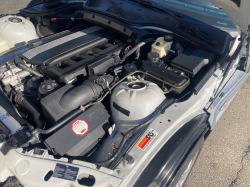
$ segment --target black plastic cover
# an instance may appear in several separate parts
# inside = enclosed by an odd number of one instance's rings
[[[88,66],[88,69],[89,75],[97,75],[104,74],[111,66],[116,65],[116,63],[114,59],[115,58],[110,57],[106,57],[108,58],[105,58],[95,62]]]
[[[45,97],[41,99],[41,104],[47,124],[51,126],[55,125],[58,121],[60,119],[67,114],[73,110],[81,106],[83,106],[95,99],[99,98],[103,90],[103,88],[92,80],[86,80],[80,85],[75,87],[71,84],[66,85],[57,90]]]
[[[187,83],[188,80],[184,77],[172,71],[165,68],[163,62],[158,62],[145,61],[143,64],[142,69],[143,67],[143,71],[145,71],[152,75],[156,76],[156,77],[166,81],[167,82],[180,88],[173,88],[173,91],[177,93],[181,93],[188,85],[190,83]],[[145,77],[148,79],[150,79],[150,77]]]
[[[8,136],[12,133],[11,132],[4,124],[4,122],[3,124],[1,120],[0,123],[0,134],[4,134],[5,136],[6,137],[10,137]]]
[[[56,153],[62,156],[66,154],[70,156],[82,156],[92,149],[98,142],[100,138],[104,136],[105,132],[103,128],[103,125],[108,122],[109,115],[102,103],[98,103],[85,111],[85,112],[76,117],[76,118],[68,123],[63,127],[48,138],[45,141],[46,146],[55,153]],[[85,121],[88,125],[88,130],[86,134],[82,135],[76,135],[71,126],[78,120]]]
[[[214,55],[211,53],[204,51],[200,49],[195,49],[189,48],[181,54],[180,54],[172,61],[171,65],[181,70],[194,76],[197,74],[202,67],[212,62],[214,58]]]
[[[58,120],[71,111],[64,110],[60,105],[60,100],[66,92],[74,88],[75,87],[71,84],[69,84],[62,87],[56,91],[41,99],[41,104],[42,108],[47,124],[47,125],[52,126],[56,124]]]
[[[107,69],[114,65],[118,64],[117,55],[115,54],[119,54],[124,44],[121,42],[116,42],[115,44],[107,42],[106,43],[100,42],[101,44],[91,49],[91,53],[88,49],[87,51],[84,50],[75,54],[75,55],[67,59],[62,61],[59,66],[40,66],[40,70],[47,76],[54,80],[67,84],[79,76],[96,75],[105,73]]]

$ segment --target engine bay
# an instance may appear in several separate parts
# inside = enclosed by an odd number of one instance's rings
[[[135,139],[157,115],[163,106],[167,107],[175,101],[183,99],[193,90],[196,83],[206,71],[206,67],[211,65],[217,59],[215,55],[190,44],[174,34],[164,33],[150,33],[142,34],[118,28],[117,30],[91,22],[85,21],[84,23],[80,22],[66,31],[49,34],[21,48],[15,48],[0,57],[0,75],[1,91],[0,111],[1,115],[0,136],[6,139],[6,147],[15,148],[21,147],[25,151],[36,148],[41,149],[48,149],[53,156],[87,161],[93,163],[103,163],[96,165],[109,167],[110,162],[102,162],[108,160],[119,160],[118,154],[125,144],[131,145]]]

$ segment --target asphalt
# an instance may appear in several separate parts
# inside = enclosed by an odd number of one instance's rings
[[[250,114],[250,93],[249,95],[250,87],[250,79],[248,79],[239,92],[219,121],[206,141],[197,161],[190,175],[185,184],[185,187],[217,187],[221,186],[238,187],[250,187]]]
[[[19,12],[19,10],[31,5],[33,5],[41,2],[44,0],[0,0],[0,15],[3,14],[15,14]]]
[[[184,185],[186,187],[218,187],[222,186],[231,187],[250,187],[250,103],[250,79],[248,79],[231,104],[219,121],[206,141],[197,161],[189,177]],[[21,9],[29,5],[41,2],[41,0],[0,0],[0,14],[15,14]]]

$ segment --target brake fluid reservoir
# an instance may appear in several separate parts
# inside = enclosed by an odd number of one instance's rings
[[[171,49],[173,41],[173,36],[169,35],[164,36],[166,37],[161,37],[157,38],[157,39],[154,44],[153,42],[152,48],[151,52],[157,52],[159,54],[160,58],[162,58],[166,56],[167,56],[167,55]]]
[[[34,26],[31,21],[20,16],[7,16],[0,18],[0,54],[10,49],[11,48],[20,46],[24,45],[29,41],[31,41],[38,38],[35,27]]]

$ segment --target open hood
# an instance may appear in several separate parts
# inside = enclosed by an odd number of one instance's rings
[[[246,33],[248,29],[249,21],[250,4],[250,0],[208,0],[212,3],[223,10],[231,19],[244,33]]]

